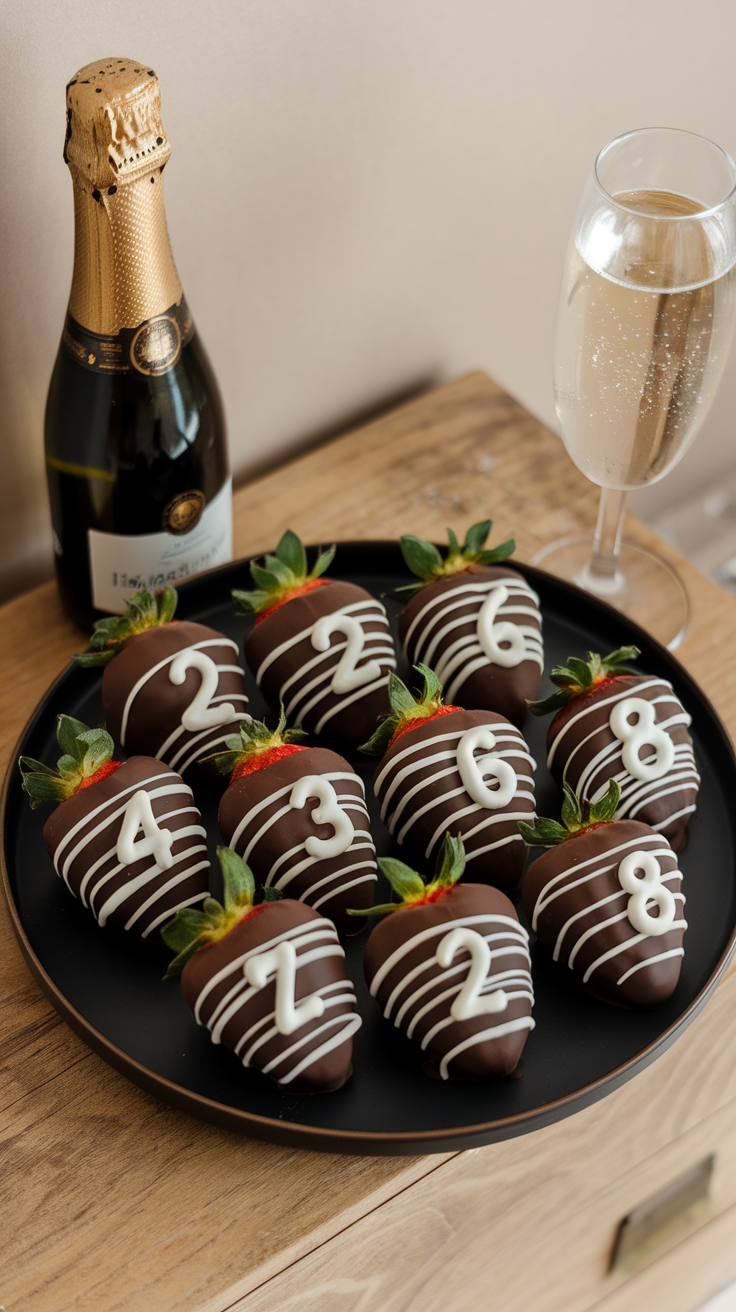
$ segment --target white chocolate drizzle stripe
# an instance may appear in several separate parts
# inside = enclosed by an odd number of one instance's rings
[[[256,1021],[241,1036],[233,1050],[237,1056],[256,1033],[265,1026],[275,1021],[275,1011],[271,1011]],[[314,990],[314,996],[325,997],[336,989],[347,988],[352,989],[352,982],[344,980],[338,980]],[[252,992],[249,986],[248,991],[250,996]],[[243,979],[244,987],[247,982]]]
[[[407,632],[404,642],[404,651],[408,658],[409,644],[415,630],[424,616],[436,606],[444,603],[449,596],[457,600],[458,594],[466,596],[466,604],[473,599],[473,595],[489,593],[499,587],[506,586],[510,596],[531,597],[537,608],[539,603],[539,597],[523,579],[509,576],[475,583],[465,583],[461,588],[444,591],[427,603],[417,614]]]
[[[457,1045],[447,1053],[440,1063],[440,1075],[442,1079],[449,1079],[449,1065],[455,1057],[468,1048],[492,1039],[498,1039],[510,1033],[517,1032],[522,1029],[532,1030],[537,1024],[531,1016],[523,1016],[514,1020],[506,1022],[471,1036]]]
[[[348,1016],[348,1022],[344,1029],[309,1054],[286,1076],[282,1077],[278,1082],[282,1085],[288,1084],[305,1069],[316,1062],[323,1056],[351,1039],[362,1025],[362,1020],[360,1016],[354,1013]]]
[[[537,919],[550,903],[571,890],[610,872],[619,863],[611,862],[569,882],[561,883],[570,874],[578,874],[578,867],[571,867],[545,885],[541,891],[534,908],[532,927],[536,932]],[[675,858],[671,848],[650,848],[644,845],[650,840],[645,839],[639,844],[634,840],[631,845],[637,846],[657,857]],[[676,867],[662,877],[668,880],[672,878],[682,879],[682,874]],[[555,884],[560,885],[550,892]]]
[[[418,945],[439,934],[444,933],[450,928],[469,926],[485,923],[502,924],[508,927],[507,932],[511,931],[511,936],[518,936],[526,949],[528,942],[528,935],[518,921],[503,915],[492,915],[484,914],[452,919],[431,927],[418,933],[394,950],[378,969],[370,985],[371,996],[376,996],[382,982],[405,955]]]
[[[230,986],[216,1005],[207,1022],[207,1026],[212,1030],[216,1030],[216,1025],[223,1010],[228,1007],[233,998],[244,990],[251,988],[242,970],[243,963],[252,952],[239,961],[240,969],[235,969],[235,984]],[[337,942],[336,932],[331,934],[323,928],[317,928],[313,932],[296,935],[295,951],[305,950],[309,944],[324,941],[331,944]],[[309,922],[301,927],[303,931],[308,928],[309,923],[319,926],[320,922]],[[285,934],[272,942],[276,943],[285,937],[290,939],[291,934]],[[233,971],[232,967],[224,971],[225,977]],[[264,951],[273,945],[269,944],[264,947]]]
[[[679,947],[644,959],[627,970],[617,981],[617,985],[621,985],[628,978],[633,974],[641,969],[652,965],[657,962],[679,956],[684,956],[684,949]]]
[[[348,706],[377,690],[388,685],[388,673],[371,683],[366,685],[342,699],[338,704],[324,714],[318,722],[314,731],[317,735],[321,732],[328,721]],[[383,660],[379,663],[382,667],[388,665],[395,667],[396,662],[392,657],[391,661]],[[298,723],[301,723],[307,708],[300,713]]]
[[[114,844],[90,869],[86,874],[80,886],[79,896],[85,906],[92,908],[92,904],[104,885],[126,868],[127,863],[115,861],[114,865],[95,883],[90,893],[89,902],[83,895],[93,874],[111,858],[117,858],[117,848]],[[201,825],[190,825],[174,831],[170,830],[174,836],[174,841],[195,836],[207,838],[206,830]],[[179,862],[184,854],[180,852],[174,853],[172,844],[172,854],[175,858],[175,863]],[[163,869],[154,862],[153,870],[163,873]],[[161,816],[156,819],[159,823],[170,816]],[[200,845],[197,850],[206,850],[206,845]],[[169,826],[159,825],[164,829]]]
[[[65,859],[61,872],[58,864],[61,853],[71,839],[108,807],[119,803],[120,799],[137,790],[146,789],[148,784],[154,783],[158,780],[172,779],[172,775],[155,775],[136,784],[131,785],[94,809],[73,826],[59,843],[54,854],[54,866],[68,884],[67,875],[75,858],[84,847],[125,811],[127,802],[108,815],[77,843]],[[150,799],[182,793],[192,797],[191,789],[174,775],[174,781],[158,788],[147,790]]]
[[[87,870],[81,881],[78,896],[84,906],[88,905],[86,897],[86,890],[90,882],[99,869],[103,867],[110,859],[117,861],[116,845],[113,845],[98,858]],[[176,817],[186,814],[193,813],[201,820],[200,814],[196,807],[194,805],[184,808],[180,808],[157,817],[159,825],[163,820],[169,821]],[[206,839],[206,831],[200,826],[188,826],[189,833],[198,832]],[[174,843],[183,831],[171,829],[167,823],[164,827],[170,830],[174,836]]]
[[[333,691],[332,683],[337,665],[335,661],[330,666],[298,689],[285,709],[286,717],[290,718],[301,702],[315,689],[320,688],[320,692],[299,710],[299,719]],[[385,644],[368,652],[372,658],[380,658],[379,665],[383,668],[395,668],[396,664],[393,648]],[[347,647],[347,643],[329,647],[321,657],[336,655]],[[303,667],[288,682],[292,682],[303,675],[308,667]],[[285,700],[284,695],[285,687],[280,688],[280,700]],[[367,645],[364,641],[363,652]],[[361,669],[359,664],[356,668]],[[382,637],[386,635],[376,635]]]
[[[99,913],[95,913],[100,926],[104,926],[110,914],[148,883],[153,878],[161,874],[160,868],[155,864],[112,894],[102,906]],[[209,860],[205,860],[192,867],[180,872],[170,881],[168,886],[172,886],[200,870],[209,868]],[[180,855],[182,860],[200,852],[206,852],[206,847],[199,845],[189,849]]]
[[[435,956],[430,956],[421,962],[401,978],[390,994],[383,1011],[384,1018],[390,1019],[393,1008],[401,993],[421,974],[437,965]],[[489,944],[497,940],[506,940],[512,937],[506,929],[505,931],[479,935]],[[524,947],[518,946],[514,949],[518,954],[524,956],[530,967],[531,959],[528,950]]]
[[[224,1009],[221,1003],[207,1022],[213,1043],[220,1044],[225,1027],[242,1005],[262,990],[248,984],[244,978],[232,992],[236,994],[235,999]],[[303,966],[331,957],[344,955],[339,944],[329,943],[298,954],[296,961],[296,972]],[[295,946],[304,946],[304,939]]]
[[[284,932],[263,944],[242,954],[224,967],[209,980],[197,998],[194,1010],[195,1019],[201,1024],[200,1012],[204,1001],[212,989],[230,974],[236,971],[241,970],[246,960],[256,953],[266,951],[285,939],[290,940],[298,937],[306,932],[313,933],[319,930],[327,938],[337,942],[337,934],[334,924],[326,919],[306,921]]]
[[[275,1012],[271,1012],[248,1031],[251,1036],[259,1029],[263,1031],[246,1051],[242,1059],[243,1066],[251,1066],[254,1053],[279,1034],[278,1027],[274,1023],[266,1029],[262,1028],[269,1022],[275,1020]],[[347,1002],[354,1007],[357,1001],[353,991],[340,994],[325,1000],[325,1010]],[[310,996],[325,997],[326,989],[317,989]],[[238,1043],[234,1051],[239,1054],[245,1045],[243,1037]],[[249,991],[248,998],[244,994],[241,1000],[242,1005],[253,996],[255,990]],[[306,1042],[313,1036],[314,1031],[305,1037]],[[341,986],[345,988],[345,981],[340,981]],[[341,1017],[335,1019],[340,1019],[347,1014],[343,1012]]]
[[[269,795],[249,810],[241,820],[235,830],[230,840],[230,847],[234,849],[244,830],[250,824],[254,817],[286,795],[291,793],[293,786],[293,782]],[[353,772],[331,772],[322,776],[333,784],[337,781],[357,781],[364,796],[362,780]],[[242,855],[246,862],[256,842],[273,822],[273,816],[255,836],[250,842]],[[287,807],[278,813],[285,814],[291,808]]]
[[[209,861],[204,861],[188,868],[183,875],[172,878],[145,902],[142,907],[133,914],[124,927],[127,930],[166,893],[173,887],[203,869],[209,868]],[[209,895],[208,890],[204,890],[190,898],[167,909],[148,925],[141,937],[147,938],[158,924],[173,917],[180,906],[190,905],[205,900]]]
[[[133,702],[138,693],[148,680],[185,651],[196,651],[211,647],[230,646],[238,655],[238,645],[232,640],[224,636],[213,639],[205,640],[181,649],[164,658],[141,676],[129,694],[125,704],[121,723],[120,742],[121,746],[125,746],[125,740],[129,715]],[[244,673],[240,666],[226,668],[235,669],[244,676]]]
[[[602,707],[611,705],[630,696],[635,692],[638,697],[646,688],[661,687],[669,689],[670,695],[666,700],[672,700],[679,706],[680,704],[674,693],[672,685],[667,681],[654,677],[644,682],[633,685],[630,684],[612,696],[594,701],[581,710],[568,721],[559,732],[551,745],[547,759],[547,766],[551,768],[554,757],[561,740],[572,726],[587,715],[594,711],[599,711]]]

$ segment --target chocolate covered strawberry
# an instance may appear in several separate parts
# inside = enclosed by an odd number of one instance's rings
[[[243,644],[247,662],[271,707],[284,706],[287,721],[316,734],[329,727],[357,744],[372,732],[378,718],[388,712],[387,682],[389,670],[395,667],[395,654],[384,605],[356,584],[321,578],[333,559],[335,546],[322,553],[309,573],[303,543],[289,530],[282,536],[274,555],[267,555],[261,564],[253,560],[249,568],[257,589],[251,592],[232,592],[242,612],[256,614],[256,623]]]
[[[29,794],[33,808],[45,800],[59,803],[44,825],[43,838],[57,873],[74,895],[91,910],[100,925],[113,922],[146,938],[180,908],[201,902],[208,896],[208,865],[206,835],[189,786],[167,764],[149,757],[136,756],[124,761],[113,760],[113,739],[103,729],[91,729],[69,716],[61,715],[58,721],[58,741],[63,753],[55,770],[26,756],[19,759],[24,790]]]
[[[183,910],[161,931],[166,944],[178,954],[167,971],[167,977],[180,972],[183,994],[199,1025],[207,1025],[214,1043],[222,1043],[238,1056],[244,1065],[262,1071],[283,1091],[296,1094],[328,1092],[340,1088],[351,1074],[353,1037],[361,1025],[353,986],[345,971],[344,953],[332,922],[299,901],[281,898],[275,889],[265,890],[264,901],[255,905],[255,881],[247,865],[230,849],[218,848],[224,887],[224,905],[209,897],[202,911]]]
[[[526,855],[516,821],[534,818],[534,763],[520,730],[499,714],[443,704],[439,678],[421,663],[415,667],[424,679],[423,691],[416,699],[395,674],[390,675],[389,692],[393,711],[362,750],[383,756],[375,774],[374,792],[381,804],[381,817],[400,845],[406,840],[422,850],[426,859],[436,859],[447,832],[462,837],[473,879],[507,889],[521,877]]]
[[[527,933],[520,924],[511,901],[495,888],[458,881],[464,870],[463,841],[448,836],[435,879],[426,885],[420,875],[399,861],[381,858],[379,865],[401,900],[354,914],[386,916],[372,931],[365,949],[364,968],[369,990],[383,1008],[383,1013],[428,1055],[425,1072],[443,1079],[480,1079],[508,1075],[517,1067],[528,1033],[535,1026],[531,1014],[533,994]]]
[[[356,923],[347,917],[347,907],[370,907],[376,875],[375,849],[371,837],[363,782],[344,758],[329,750],[296,744],[292,739],[302,733],[285,729],[283,715],[275,732],[255,720],[241,726],[240,737],[229,739],[227,752],[218,757],[218,767],[232,779],[220,802],[218,821],[224,842],[247,860],[259,881],[322,912],[341,928],[356,932]]]
[[[700,777],[696,769],[692,740],[688,732],[691,719],[666,679],[632,672],[627,665],[640,654],[639,649],[630,645],[603,657],[589,652],[587,662],[571,657],[564,666],[554,668],[550,676],[558,691],[529,706],[536,716],[556,711],[547,733],[548,765],[558,784],[568,783],[574,792],[594,804],[603,797],[612,778],[619,785],[620,797],[616,818],[638,819],[666,837],[677,852],[686,845],[688,820],[695,809]]]
[[[641,821],[615,818],[619,801],[619,786],[612,780],[604,797],[593,805],[577,797],[566,783],[561,822],[538,818],[534,825],[519,824],[528,845],[549,848],[531,864],[525,878],[522,892],[525,914],[541,942],[552,950],[553,958],[571,968],[582,988],[603,1000],[631,1007],[653,1006],[668,1000],[678,983],[683,955],[683,934],[688,925],[682,915],[685,900],[675,854],[666,839]]]
[[[198,623],[174,620],[177,592],[169,587],[155,594],[143,589],[128,601],[125,615],[98,620],[88,651],[73,658],[83,668],[103,666],[102,699],[108,726],[117,748],[127,754],[140,753],[160,758],[195,785],[215,781],[217,769],[209,757],[248,715],[243,671],[238,663],[238,644],[217,631]]]
[[[539,598],[519,572],[501,564],[516,548],[512,539],[489,551],[483,548],[493,523],[488,519],[469,528],[462,549],[453,531],[448,528],[449,548],[444,560],[434,545],[407,534],[400,539],[406,566],[423,581],[399,590],[415,592],[399,619],[399,637],[410,664],[422,663],[435,671],[447,700],[466,708],[497,712],[521,727],[526,716],[527,700],[537,695],[544,664]]]

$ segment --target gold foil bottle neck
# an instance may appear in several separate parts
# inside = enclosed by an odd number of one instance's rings
[[[81,68],[67,85],[67,129],[64,156],[73,177],[75,207],[75,259],[69,312],[82,326],[94,333],[116,335],[124,328],[133,328],[181,302],[182,290],[170,250],[163,198],[163,169],[172,151],[161,122],[159,82],[153,69],[137,60],[106,58]]]

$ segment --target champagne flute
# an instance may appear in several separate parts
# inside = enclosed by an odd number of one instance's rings
[[[736,167],[731,157],[709,140],[680,130],[652,128],[630,132],[609,143],[598,156],[578,209],[567,253],[557,323],[554,375],[556,408],[565,447],[579,470],[602,489],[592,552],[589,537],[565,538],[544,547],[531,561],[611,602],[673,649],[680,642],[689,621],[688,597],[680,577],[663,558],[620,537],[629,491],[661,480],[689,449],[707,414],[728,357],[736,318]]]

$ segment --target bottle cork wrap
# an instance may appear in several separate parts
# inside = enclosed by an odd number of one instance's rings
[[[72,174],[75,206],[75,259],[69,311],[75,321],[91,332],[113,336],[160,314],[181,301],[182,291],[171,252],[166,224],[163,191],[163,170],[171,150],[160,119],[160,85],[153,70],[136,60],[107,58],[81,69],[67,86],[67,133],[64,156]]]

